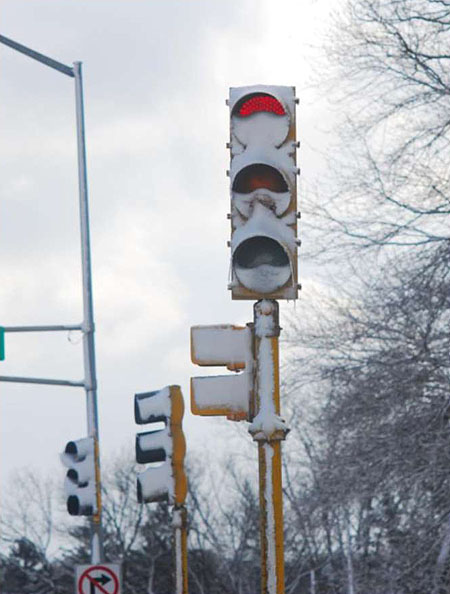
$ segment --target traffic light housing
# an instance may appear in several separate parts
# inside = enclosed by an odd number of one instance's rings
[[[239,326],[227,324],[208,326],[191,326],[191,359],[194,364],[202,366],[225,366],[234,373],[216,376],[210,375],[191,378],[191,412],[196,415],[207,416],[218,416],[223,415],[232,420],[250,420],[253,415],[252,404],[254,356],[253,355],[253,334],[250,326]]]
[[[183,505],[187,492],[187,481],[184,469],[184,460],[186,449],[186,443],[182,428],[182,420],[184,412],[184,403],[182,394],[179,386],[168,386],[161,390],[135,395],[135,423],[140,424],[150,424],[157,425],[152,430],[136,434],[136,461],[141,464],[149,464],[159,463],[159,465],[150,467],[137,476],[137,496],[139,504],[165,500],[174,505],[179,506]],[[163,428],[159,428],[161,424],[165,424]]]
[[[73,441],[69,441],[60,457],[63,464],[68,468],[65,480],[64,487],[67,498],[67,510],[70,515],[79,516],[91,516],[97,514],[96,470],[95,466],[94,451],[95,445],[93,436]]]
[[[294,87],[255,85],[257,86],[231,88],[228,102],[230,110],[230,144],[231,242],[231,279],[230,286],[233,299],[296,299],[298,295],[297,248],[297,216],[296,179],[299,171],[296,165],[296,152],[295,91]]]

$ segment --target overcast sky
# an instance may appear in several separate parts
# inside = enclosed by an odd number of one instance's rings
[[[295,85],[301,101],[297,113],[302,185],[311,183],[320,172],[324,124],[330,116],[317,90],[311,87],[311,66],[315,65],[333,1],[329,0],[2,0],[1,9],[2,34],[69,65],[78,60],[83,62],[94,292],[101,455],[107,457],[134,444],[133,394],[179,383],[189,403],[189,377],[206,373],[190,364],[189,327],[196,324],[245,323],[252,319],[252,302],[232,302],[227,286],[229,262],[228,179],[228,112],[225,103],[229,87],[261,83]],[[0,323],[4,325],[69,324],[81,322],[81,280],[73,80],[4,46],[0,46],[1,215],[0,220]],[[2,484],[16,468],[31,466],[65,476],[57,457],[67,441],[86,435],[84,391],[80,389],[2,383],[0,400]],[[82,353],[79,334],[7,334],[6,361],[1,363],[1,374],[82,380]],[[213,449],[213,457],[228,448],[236,451],[236,432],[231,423],[209,418],[193,418],[188,412],[185,425],[189,450],[198,454]],[[300,266],[304,300],[308,298],[308,284],[316,282],[313,266]],[[282,310],[301,311],[302,302],[282,304]]]

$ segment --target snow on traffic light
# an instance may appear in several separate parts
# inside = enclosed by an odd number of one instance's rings
[[[139,503],[146,503],[165,500],[176,506],[183,505],[187,491],[187,481],[184,469],[184,460],[186,449],[185,438],[182,429],[182,420],[184,412],[184,403],[182,394],[179,386],[168,386],[161,390],[135,395],[135,423],[140,424],[150,424],[154,426],[152,430],[136,434],[136,461],[141,464],[153,464],[137,476],[137,496]]]
[[[94,450],[95,446],[93,437],[88,437],[77,440],[68,442],[63,453],[60,456],[62,463],[68,468],[64,485],[64,489],[67,497],[67,510],[70,515],[79,516],[91,516],[96,514],[98,510],[97,500],[96,477],[96,472],[94,454]]]
[[[216,376],[211,375],[191,378],[191,410],[194,415],[211,416],[225,415],[229,420],[249,420],[252,416],[253,362],[253,339],[251,329],[247,326],[238,326],[227,324],[208,326],[191,326],[191,359],[194,364],[202,366],[225,366],[231,371],[237,372]]]
[[[296,179],[298,172],[296,161],[295,91],[293,87],[256,85],[258,86],[231,88],[228,102],[230,110],[230,145],[231,161],[230,165],[231,201],[231,279],[230,286],[233,299],[296,299],[298,294],[297,251],[297,216]]]

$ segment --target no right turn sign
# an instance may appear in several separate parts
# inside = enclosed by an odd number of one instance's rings
[[[103,564],[101,565],[80,565],[76,566],[76,594],[120,594],[120,565],[116,564]]]

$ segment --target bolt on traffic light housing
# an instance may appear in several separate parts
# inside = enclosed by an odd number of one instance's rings
[[[296,180],[298,172],[296,162],[295,91],[293,87],[256,85],[258,86],[230,88],[230,131],[231,255],[231,287],[233,299],[296,299],[298,295],[297,248],[297,215]]]
[[[91,516],[97,514],[96,470],[95,466],[94,451],[95,445],[93,436],[73,441],[67,443],[64,451],[60,456],[62,462],[68,469],[65,480],[64,487],[67,498],[67,510],[70,515],[79,516]]]

